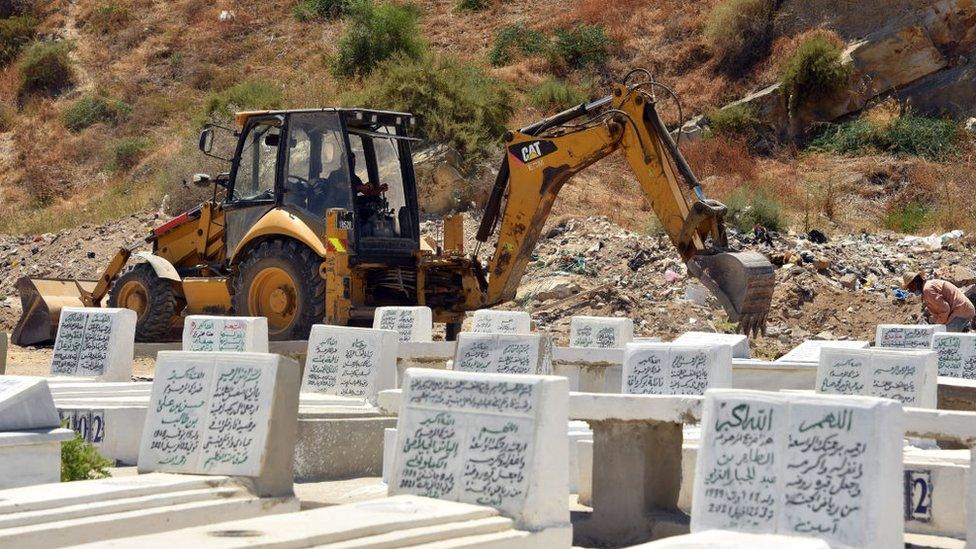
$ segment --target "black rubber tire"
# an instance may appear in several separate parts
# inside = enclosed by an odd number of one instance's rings
[[[326,295],[325,281],[319,274],[320,257],[306,246],[290,239],[273,239],[264,241],[246,252],[232,277],[231,294],[232,314],[242,316],[257,316],[248,310],[248,291],[256,275],[263,269],[270,267],[277,267],[286,271],[296,283],[298,310],[290,326],[277,333],[272,333],[269,325],[269,338],[273,340],[307,340],[312,325],[323,321],[325,315]]]
[[[167,340],[173,326],[173,321],[182,308],[181,300],[172,281],[160,278],[149,263],[140,263],[128,267],[112,284],[108,298],[108,307],[119,307],[118,301],[120,289],[130,280],[137,280],[146,288],[149,300],[147,308],[141,317],[137,319],[135,334],[136,341],[143,342],[157,342]]]

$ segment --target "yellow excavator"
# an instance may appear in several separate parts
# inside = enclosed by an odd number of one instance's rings
[[[669,237],[692,274],[708,287],[743,333],[755,335],[763,330],[773,291],[773,267],[760,253],[728,251],[723,204],[706,197],[658,114],[656,97],[671,91],[640,68],[613,86],[612,95],[579,105],[504,136],[506,152],[477,233],[478,247],[496,237],[494,252],[486,266],[475,251],[466,254],[460,215],[445,218],[442,242],[421,238],[410,134],[417,119],[409,113],[340,108],[237,113],[235,128],[204,127],[199,144],[202,153],[221,159],[212,150],[216,130],[232,131],[238,142],[228,171],[213,178],[199,173],[193,183],[213,188],[213,198],[160,226],[139,241],[121,248],[97,280],[20,279],[17,283],[24,311],[11,339],[20,346],[52,341],[62,306],[107,306],[132,308],[138,315],[136,335],[140,341],[162,341],[177,334],[185,315],[201,313],[267,316],[272,339],[305,339],[313,323],[352,325],[369,323],[376,307],[387,305],[427,305],[434,311],[434,321],[446,323],[449,339],[457,333],[465,312],[512,301],[559,191],[571,176],[619,150],[625,157]],[[144,260],[125,268],[132,254]]]

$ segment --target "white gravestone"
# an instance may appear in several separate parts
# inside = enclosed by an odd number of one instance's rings
[[[302,392],[307,392],[363,398],[375,406],[378,391],[395,388],[398,335],[395,331],[364,328],[343,327],[317,324],[312,327],[309,337],[302,387]]]
[[[693,331],[684,333],[674,340],[673,343],[682,344],[692,344],[696,345],[709,344],[716,344],[727,345],[732,348],[732,357],[738,359],[747,359],[751,358],[751,353],[747,336],[742,334],[733,334]]]
[[[933,336],[932,348],[938,354],[938,375],[943,376],[971,379],[976,379],[976,334],[948,333],[938,333]]]
[[[706,389],[715,388],[730,388],[732,384],[732,350],[728,345],[682,345],[663,343],[629,343],[624,354],[622,393],[628,394],[683,395],[703,395]]]
[[[821,359],[817,369],[816,392],[831,394],[872,396],[896,400],[907,406],[927,408],[937,408],[937,354],[932,351],[836,348],[824,347],[821,352]]]
[[[482,333],[527,334],[531,332],[531,318],[529,313],[521,311],[499,311],[487,309],[481,309],[474,312],[472,328],[471,332]]]
[[[633,339],[633,321],[629,318],[582,316],[572,316],[570,327],[570,347],[583,348],[622,348]]]
[[[413,341],[428,342],[433,340],[432,327],[432,313],[430,308],[425,306],[388,306],[376,308],[374,315],[373,329],[395,330],[399,335],[399,342]]]
[[[776,362],[801,362],[818,363],[820,359],[820,352],[824,347],[865,349],[871,345],[868,341],[846,340],[806,340],[780,358],[776,359]]]
[[[102,381],[131,381],[135,331],[137,316],[133,310],[121,308],[83,308],[65,307],[61,313],[52,358],[50,374],[56,376],[92,377]]]
[[[297,419],[299,378],[297,363],[281,355],[261,353],[163,351],[158,354],[154,380],[138,458],[138,472],[164,472],[255,477],[258,495],[291,494],[292,467]]]
[[[702,422],[704,433],[697,459],[691,519],[692,533],[714,529],[821,538],[834,547],[895,547],[903,545],[902,451],[903,417],[901,406],[892,400],[866,397],[804,396],[740,390],[711,390],[706,393]]]
[[[22,376],[0,376],[0,432],[49,428],[58,427],[61,422],[46,380],[42,378]]]
[[[182,350],[187,351],[208,351],[251,352],[268,353],[268,326],[266,317],[243,317],[191,315],[185,319],[182,337]]]
[[[459,334],[453,366],[454,371],[485,373],[516,374],[547,375],[552,372],[551,345],[546,344],[547,334],[494,334],[465,332]]]
[[[397,444],[389,494],[411,494],[493,507],[514,520],[518,529],[536,531],[552,528],[565,529],[569,545],[568,478],[568,383],[565,378],[549,376],[518,376],[498,374],[481,374],[410,368],[406,373],[397,429]]]
[[[945,332],[945,325],[904,325],[882,324],[877,326],[875,344],[878,347],[902,349],[927,349],[931,348],[933,337],[935,333]]]

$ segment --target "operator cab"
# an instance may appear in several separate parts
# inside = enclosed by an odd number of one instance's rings
[[[237,115],[240,138],[230,171],[226,200],[228,249],[232,250],[255,222],[273,208],[283,208],[303,221],[319,235],[325,235],[326,212],[334,207],[347,210],[344,219],[352,228],[349,253],[358,261],[401,259],[408,262],[419,245],[419,225],[414,176],[409,142],[417,140],[407,136],[407,131],[414,123],[414,116],[404,113],[356,109],[317,109],[309,110],[246,112]]]

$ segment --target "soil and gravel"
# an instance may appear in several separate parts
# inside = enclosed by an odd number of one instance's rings
[[[766,336],[753,341],[753,355],[774,359],[806,339],[872,339],[878,323],[914,323],[922,320],[920,299],[914,296],[899,298],[894,292],[904,271],[937,270],[961,284],[974,283],[976,239],[966,235],[946,240],[939,250],[926,249],[903,242],[904,234],[866,233],[831,235],[826,242],[816,243],[807,234],[773,234],[769,243],[757,242],[752,235],[732,234],[733,248],[755,250],[768,255],[776,266],[776,288]],[[550,330],[561,345],[567,340],[571,315],[628,316],[635,321],[635,335],[672,338],[687,330],[733,332],[734,326],[712,297],[700,298],[701,287],[689,276],[666,235],[640,233],[621,228],[604,217],[554,219],[544,231],[515,300],[501,308],[529,310],[541,330]],[[101,226],[87,224],[55,234],[0,236],[0,330],[11,330],[20,314],[20,302],[13,284],[21,276],[95,279],[120,246],[135,241],[166,220],[158,212],[146,211]],[[11,346],[9,364],[46,363],[46,350],[29,350]],[[473,237],[480,215],[467,215],[465,226],[467,251],[475,250]],[[440,236],[436,222],[428,221],[421,225],[426,235]],[[482,245],[480,255],[485,258],[492,246]],[[151,364],[140,365],[148,374]]]

